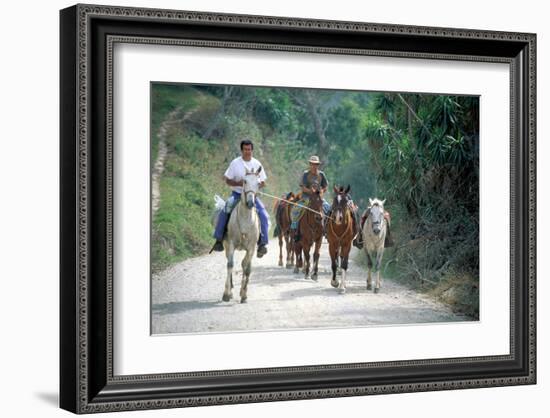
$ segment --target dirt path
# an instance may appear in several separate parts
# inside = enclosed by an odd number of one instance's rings
[[[303,328],[363,326],[368,325],[440,322],[467,321],[467,317],[456,315],[449,308],[388,279],[383,280],[381,292],[376,294],[366,290],[366,271],[352,262],[348,271],[347,293],[341,296],[330,284],[330,261],[327,244],[323,243],[319,266],[319,281],[305,280],[302,273],[298,274],[277,265],[278,257],[278,242],[271,240],[268,254],[261,259],[254,257],[247,304],[240,304],[238,296],[241,275],[240,262],[244,253],[239,251],[236,264],[234,299],[227,303],[221,301],[226,274],[224,253],[214,253],[184,261],[153,277],[152,290],[152,314],[153,334],[258,330],[277,330]]]
[[[152,171],[152,205],[153,215],[156,213],[160,205],[161,194],[160,191],[160,181],[164,168],[165,161],[168,153],[168,149],[166,143],[166,137],[174,124],[183,124],[197,109],[193,109],[187,112],[182,116],[182,111],[180,106],[169,113],[164,120],[159,128],[157,135],[158,141],[158,153]]]

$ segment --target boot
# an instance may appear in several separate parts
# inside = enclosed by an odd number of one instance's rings
[[[257,251],[257,257],[260,258],[264,256],[267,252],[267,248],[265,244],[259,244]]]
[[[220,252],[224,250],[223,242],[218,240],[217,239],[214,245],[210,251],[209,254],[213,252],[213,251]]]

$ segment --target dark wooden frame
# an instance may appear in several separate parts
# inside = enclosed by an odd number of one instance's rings
[[[301,19],[83,5],[77,5],[60,11],[60,32],[61,228],[60,407],[76,413],[83,413],[312,398],[527,384],[536,383],[535,272],[535,112],[536,108],[535,53],[536,36],[532,34]],[[511,72],[510,86],[511,106],[510,123],[511,174],[510,179],[511,202],[510,309],[511,328],[510,355],[503,356],[311,366],[265,369],[119,376],[113,376],[112,317],[113,292],[112,213],[113,205],[112,174],[112,46],[117,42],[167,44],[327,53],[494,62],[509,63]]]

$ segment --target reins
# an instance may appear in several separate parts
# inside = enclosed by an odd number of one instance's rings
[[[314,213],[326,218],[331,219],[333,218],[319,211],[317,211],[308,207],[288,200],[275,196],[269,194],[261,191],[256,192],[259,193],[268,197],[282,201],[295,206],[300,207]]]

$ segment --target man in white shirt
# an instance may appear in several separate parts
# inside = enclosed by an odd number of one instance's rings
[[[226,202],[226,207],[219,214],[214,234],[216,241],[213,248],[214,251],[223,251],[224,248],[222,243],[226,225],[231,212],[240,199],[243,188],[243,180],[247,170],[257,172],[260,167],[261,169],[259,176],[260,187],[264,187],[266,178],[265,170],[260,162],[252,157],[253,151],[253,143],[249,140],[242,140],[240,146],[241,152],[241,156],[233,160],[224,174],[224,180],[232,189],[232,194]],[[256,195],[255,203],[260,222],[261,230],[258,246],[257,256],[261,257],[267,253],[268,233],[268,214],[261,200]]]

